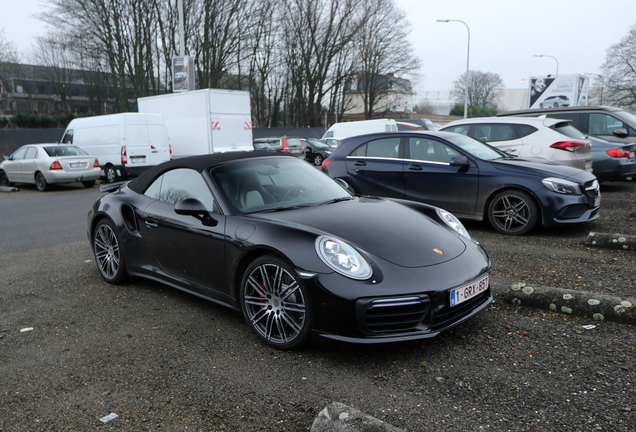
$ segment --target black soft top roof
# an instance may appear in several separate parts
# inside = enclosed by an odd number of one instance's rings
[[[285,155],[268,152],[235,151],[235,152],[216,153],[208,155],[193,156],[172,160],[153,167],[143,173],[138,177],[128,183],[128,187],[132,190],[138,193],[143,193],[152,182],[158,177],[165,172],[177,168],[188,168],[201,172],[208,168],[231,161],[245,159],[263,157],[295,157],[290,155]]]

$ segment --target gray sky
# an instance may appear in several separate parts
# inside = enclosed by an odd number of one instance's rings
[[[470,29],[470,69],[500,74],[507,88],[527,88],[527,77],[556,74],[557,62],[559,75],[599,73],[608,48],[627,34],[631,26],[636,24],[636,0],[628,0],[395,0],[406,13],[411,25],[411,39],[415,54],[423,60],[423,80],[415,86],[417,93],[451,90],[452,84],[466,69],[466,50],[468,42],[466,27],[460,22],[436,23],[436,19],[451,19],[464,21]],[[47,28],[32,15],[45,10],[46,0],[0,0],[0,28],[5,28],[5,35],[24,53],[30,49],[35,37],[45,35]],[[536,58],[534,53],[556,57],[556,61],[551,57]]]

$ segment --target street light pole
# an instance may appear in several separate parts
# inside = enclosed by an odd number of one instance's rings
[[[467,24],[460,20],[450,20],[452,19],[444,20],[438,19],[437,22],[445,23],[452,22],[459,22],[465,25],[467,29],[468,35],[467,58],[466,74],[465,93],[464,116],[465,120],[467,118],[468,100],[468,96],[469,74],[469,65],[470,43],[470,30]]]
[[[558,77],[558,67],[559,69],[558,60],[557,61],[556,57],[549,55],[534,55],[534,57],[550,57],[554,59],[556,63],[556,73],[555,77]]]

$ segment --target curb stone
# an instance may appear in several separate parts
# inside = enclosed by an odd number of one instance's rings
[[[503,300],[513,305],[533,307],[573,315],[591,318],[597,321],[606,320],[626,324],[636,325],[636,299],[619,297],[590,292],[541,286],[531,286],[522,281],[512,285],[510,289],[503,293]]]
[[[376,418],[363,413],[355,409],[340,403],[334,402],[321,411],[313,422],[310,432],[406,432],[402,429],[399,429]]]

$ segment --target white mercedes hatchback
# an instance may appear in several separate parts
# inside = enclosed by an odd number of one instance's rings
[[[15,183],[28,183],[35,184],[40,192],[48,189],[50,184],[61,183],[80,182],[86,187],[92,187],[101,176],[101,169],[97,158],[89,155],[79,147],[72,145],[61,145],[54,143],[50,144],[30,144],[21,147],[0,163],[0,185],[9,186]]]
[[[526,117],[497,117],[473,118],[454,121],[444,126],[441,130],[466,135],[493,146],[500,150],[524,159],[544,160],[582,169],[591,172],[593,159],[591,151],[592,142],[581,132],[571,125],[571,120],[548,118],[544,115],[536,118]]]

